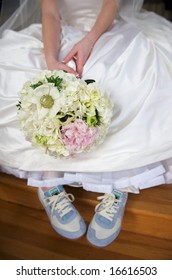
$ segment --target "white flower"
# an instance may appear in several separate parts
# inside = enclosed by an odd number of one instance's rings
[[[58,87],[55,87],[50,84],[45,84],[40,86],[34,90],[35,95],[33,96],[31,100],[33,104],[36,104],[37,108],[37,110],[38,118],[41,119],[47,116],[49,117],[53,117],[59,112],[60,108],[60,94],[57,88]]]

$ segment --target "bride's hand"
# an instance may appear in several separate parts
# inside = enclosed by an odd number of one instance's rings
[[[63,62],[59,61],[55,59],[53,59],[48,61],[47,62],[47,66],[49,70],[59,70],[68,71],[66,72],[71,73],[77,75],[77,72],[73,69],[67,65]]]
[[[87,37],[84,38],[76,44],[74,46],[70,52],[68,53],[64,59],[64,63],[68,63],[69,61],[73,59],[75,61],[76,65],[76,70],[79,76],[81,76],[82,72],[83,72],[83,68],[87,60],[91,53],[93,46],[93,45]]]

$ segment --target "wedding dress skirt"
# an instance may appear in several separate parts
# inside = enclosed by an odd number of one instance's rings
[[[58,159],[43,153],[32,146],[24,137],[20,129],[16,116],[17,111],[16,106],[23,83],[32,78],[46,68],[43,48],[41,24],[33,24],[18,32],[6,29],[0,41],[0,170],[28,180],[28,186],[52,186],[56,184],[82,185],[86,190],[100,192],[111,192],[113,188],[137,193],[141,189],[172,182],[172,28],[172,24],[154,14],[145,12],[146,25],[134,18],[132,23],[122,19],[116,20],[106,33],[102,35],[96,43],[90,56],[84,67],[82,79],[94,79],[109,92],[111,99],[115,106],[114,114],[108,135],[105,142],[92,151],[69,159]],[[60,59],[62,60],[76,42],[86,34],[87,30],[77,24],[63,22],[62,29]]]

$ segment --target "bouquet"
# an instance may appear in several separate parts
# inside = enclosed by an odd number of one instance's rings
[[[27,81],[24,85],[20,93],[20,99],[17,105],[18,111],[17,115],[19,120],[21,129],[27,139],[34,145],[42,149],[46,152],[56,157],[67,157],[76,154],[89,151],[98,144],[102,143],[108,131],[112,115],[112,105],[107,95],[102,93],[95,81],[78,79],[74,75],[61,70],[57,71],[43,71],[42,73],[32,80]]]

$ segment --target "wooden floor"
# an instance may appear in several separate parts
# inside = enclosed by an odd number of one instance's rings
[[[37,192],[36,188],[27,187],[25,180],[19,179],[12,176],[0,173],[0,260],[10,259],[41,260],[53,260],[57,259],[62,260],[68,260],[72,259],[77,260],[122,260],[145,259],[150,260],[154,259],[167,260],[172,260],[172,185],[164,185],[142,191],[139,195],[134,194],[130,194],[128,200],[124,217],[122,231],[116,240],[110,245],[102,249],[94,247],[86,241],[86,236],[74,241],[62,238],[53,230],[43,209],[37,197]],[[96,198],[98,194],[85,191],[81,188],[66,187],[67,192],[72,192],[75,196],[75,204],[87,223],[88,224],[92,217],[96,203]]]

